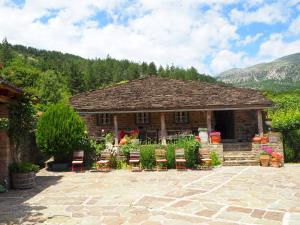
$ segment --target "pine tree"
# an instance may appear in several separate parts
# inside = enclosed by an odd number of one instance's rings
[[[6,38],[4,38],[1,45],[0,54],[0,62],[6,66],[7,65],[10,63],[13,57],[11,46],[8,42]]]
[[[151,75],[157,75],[157,70],[156,66],[154,62],[151,62],[148,67],[148,74]]]

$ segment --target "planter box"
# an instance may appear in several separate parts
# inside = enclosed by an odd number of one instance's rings
[[[11,176],[12,187],[15,189],[27,189],[32,188],[36,185],[35,180],[36,177],[35,172],[28,172],[26,173],[12,173]]]

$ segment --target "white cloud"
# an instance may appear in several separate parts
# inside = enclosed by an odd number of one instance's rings
[[[289,42],[285,42],[283,39],[283,35],[281,34],[274,34],[270,36],[270,37],[267,41],[261,44],[258,54],[261,57],[272,59],[275,59],[286,55],[295,53],[300,52],[300,40],[293,41]]]
[[[249,35],[248,35],[242,40],[237,43],[242,46],[243,46],[247,45],[256,41],[264,34],[261,33],[259,33],[253,36]]]
[[[277,2],[277,3],[270,4],[266,4],[261,7],[260,7],[255,11],[250,11],[246,10],[244,11],[236,9],[231,10],[230,15],[231,20],[235,23],[241,24],[262,23],[268,24],[283,23],[287,21],[290,15],[287,12],[286,8],[284,7],[284,3]]]
[[[292,21],[288,29],[289,32],[293,34],[299,34],[300,32],[300,14],[297,18]]]

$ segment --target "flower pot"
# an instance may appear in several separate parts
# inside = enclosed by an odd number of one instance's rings
[[[12,187],[15,189],[27,189],[32,188],[34,187],[36,183],[35,182],[35,176],[36,178],[35,172],[27,172],[25,173],[12,173],[11,175]]]
[[[267,136],[263,136],[262,138],[261,136],[261,144],[265,144],[269,143],[269,138]]]
[[[281,160],[276,158],[272,158],[271,163],[272,161],[272,167],[280,168],[279,167],[281,166]]]
[[[266,167],[270,166],[269,165],[270,157],[269,155],[260,155],[260,162],[261,166]]]
[[[215,144],[219,144],[221,141],[221,136],[219,135],[211,135],[211,143]]]
[[[254,144],[260,144],[261,142],[261,140],[262,138],[258,136],[257,136],[252,139],[252,140]]]

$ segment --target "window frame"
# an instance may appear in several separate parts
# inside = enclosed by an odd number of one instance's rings
[[[174,113],[174,122],[177,124],[188,124],[189,122],[189,112],[187,111],[178,111]],[[178,118],[177,114],[181,114],[180,115]],[[184,116],[182,115],[186,114],[186,116]],[[180,118],[179,120],[177,119]],[[186,119],[183,119],[184,118]]]
[[[135,116],[135,121],[137,125],[139,125],[150,124],[151,120],[151,114],[147,112],[138,112],[140,113],[136,113]],[[139,121],[139,120],[138,116],[140,115],[142,114],[144,115],[143,117],[143,121]],[[147,118],[147,121],[145,121],[145,118]],[[146,115],[148,116],[145,117],[145,114]]]
[[[109,113],[100,113],[98,114],[97,115],[97,125],[100,126],[111,125],[112,115]],[[104,118],[105,116],[105,120]]]

